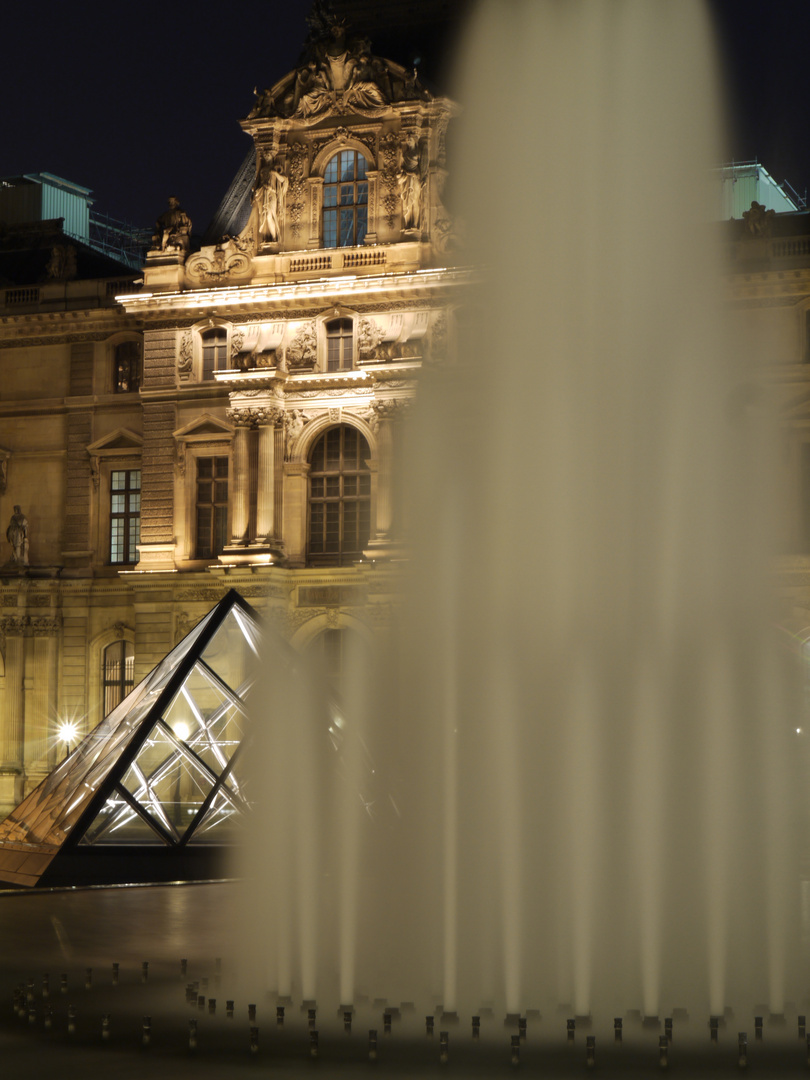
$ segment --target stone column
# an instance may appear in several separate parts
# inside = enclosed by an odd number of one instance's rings
[[[324,181],[322,177],[309,177],[308,181],[310,201],[310,218],[308,248],[321,248],[321,232],[322,224],[321,217]]]
[[[403,399],[386,399],[373,402],[371,408],[370,424],[376,436],[377,443],[376,466],[376,493],[373,535],[369,547],[373,549],[393,548],[395,542],[394,531],[394,511],[393,488],[394,428],[408,402]],[[384,554],[380,549],[376,554]]]
[[[258,429],[258,481],[257,494],[256,543],[264,546],[273,539],[275,532],[275,420],[260,423]]]
[[[368,216],[367,231],[365,238],[364,243],[369,244],[377,244],[377,210],[378,170],[367,170],[368,194],[368,205],[367,212]]]
[[[5,620],[6,638],[6,712],[5,735],[3,742],[3,770],[22,770],[23,760],[23,734],[24,720],[23,697],[24,655],[24,642],[22,620],[18,618]]]
[[[379,421],[377,433],[378,452],[376,520],[376,540],[381,541],[389,539],[393,520],[392,466],[393,462],[392,446],[393,442],[392,421],[388,416]]]
[[[236,412],[228,417],[236,427],[234,439],[233,468],[232,522],[230,547],[241,547],[248,543],[250,478],[249,471],[249,434],[250,420],[241,416]]]

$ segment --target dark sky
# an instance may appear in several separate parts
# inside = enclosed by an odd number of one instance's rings
[[[97,209],[142,226],[150,226],[171,193],[177,195],[202,233],[250,144],[236,122],[251,109],[254,85],[269,86],[294,65],[308,29],[304,20],[311,0],[135,0],[121,5],[99,0],[7,0],[2,15],[4,53],[0,71],[0,176],[39,171],[50,171],[93,189]],[[806,126],[810,63],[805,59],[810,32],[810,0],[772,0],[766,5],[748,0],[711,0],[725,56],[734,112],[729,152],[737,159],[758,157],[777,180],[788,179],[801,194],[810,186],[810,146]]]

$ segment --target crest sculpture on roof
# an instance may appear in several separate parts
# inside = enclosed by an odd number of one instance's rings
[[[393,62],[374,55],[367,37],[349,35],[344,20],[317,12],[310,20],[313,28],[303,54],[304,62],[272,88],[260,94],[249,118],[280,116],[313,123],[333,114],[355,113],[366,116],[381,116],[393,102],[416,100],[429,101],[432,95],[420,84],[416,71],[409,72]]]

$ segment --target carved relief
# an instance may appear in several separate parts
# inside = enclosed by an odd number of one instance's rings
[[[317,353],[317,341],[314,319],[300,327],[286,351],[287,362],[291,368],[302,368],[314,366]]]
[[[292,238],[296,239],[300,236],[306,187],[306,167],[308,163],[308,152],[305,143],[297,142],[290,146],[288,161],[289,184],[288,193],[288,212],[291,229]]]
[[[284,419],[285,441],[285,460],[291,460],[294,446],[295,443],[303,431],[305,424],[311,419],[304,415],[303,411],[299,409],[292,409],[286,413]]]
[[[237,358],[244,346],[245,336],[243,330],[236,330],[231,336],[230,358],[232,363],[232,367],[236,367]]]
[[[193,340],[191,330],[186,330],[182,336],[180,342],[177,365],[179,374],[181,378],[189,378],[190,376],[193,364]]]
[[[342,410],[341,406],[336,408],[329,408],[328,413],[329,419],[331,423],[338,424],[341,422],[342,414]]]
[[[378,432],[381,421],[399,419],[410,405],[410,399],[398,398],[391,398],[382,400],[376,400],[372,402],[366,415],[367,422],[374,433]]]
[[[229,279],[246,277],[251,271],[251,262],[247,255],[238,249],[234,241],[229,239],[223,241],[212,249],[206,248],[189,258],[186,267],[186,275],[204,284],[221,284]]]
[[[398,178],[399,140],[395,132],[389,131],[380,138],[380,180],[383,193],[381,202],[386,222],[389,228],[393,228],[398,202]]]
[[[308,18],[312,31],[304,57],[304,64],[271,90],[255,91],[257,99],[249,117],[294,117],[301,124],[314,124],[331,115],[362,114],[369,116],[382,116],[392,101],[430,100],[430,94],[420,85],[417,74],[371,53],[368,38],[356,36],[348,37],[345,23],[334,15],[327,15],[316,7]]]
[[[434,361],[439,361],[446,359],[447,349],[447,338],[448,330],[447,315],[445,311],[440,311],[434,320],[431,330],[430,344],[429,351],[430,359]]]
[[[383,338],[384,332],[374,320],[361,316],[358,327],[358,343],[359,357],[361,361],[377,359],[379,346]]]
[[[98,492],[100,481],[100,465],[98,456],[92,455],[90,459],[90,465],[92,485],[94,490]]]
[[[283,410],[275,406],[248,406],[250,407],[231,408],[226,410],[226,417],[234,426],[254,428],[260,424],[264,425],[275,424],[283,415]]]

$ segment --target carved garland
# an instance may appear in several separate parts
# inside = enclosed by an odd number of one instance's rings
[[[308,151],[305,143],[297,142],[290,145],[288,160],[288,173],[289,183],[287,201],[289,218],[291,225],[291,232],[294,239],[300,236],[306,188],[305,180],[308,162]]]
[[[191,331],[187,330],[183,334],[180,341],[177,365],[179,374],[181,378],[189,378],[192,370],[193,362],[193,340]]]
[[[381,164],[380,173],[381,183],[384,193],[381,200],[386,222],[389,228],[393,228],[396,213],[398,207],[397,184],[397,175],[399,156],[399,140],[396,132],[390,131],[380,138],[380,160]]]

